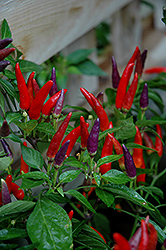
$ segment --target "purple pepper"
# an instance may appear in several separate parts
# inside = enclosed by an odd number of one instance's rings
[[[142,65],[142,69],[144,69],[144,66],[147,55],[147,49],[146,49],[142,52],[141,57]]]
[[[100,125],[100,121],[98,117],[95,121],[90,133],[87,141],[87,148],[88,152],[92,157],[96,154],[98,146],[98,140]]]
[[[56,72],[54,67],[52,68],[52,72],[51,79],[49,79],[53,81],[53,84],[49,92],[50,97],[54,95],[54,94],[58,92],[58,89],[56,81]]]
[[[136,61],[135,72],[136,73],[137,73],[139,77],[141,77],[143,69],[142,64],[142,60],[140,51],[139,49]]]
[[[114,57],[112,55],[112,82],[113,88],[116,88],[114,89],[118,88],[119,83],[120,79],[120,77],[117,66],[116,62]]]
[[[0,49],[2,49],[8,46],[13,40],[12,38],[6,38],[2,40],[0,40]]]
[[[10,63],[10,62],[6,60],[7,61],[3,60],[5,61],[0,61],[0,72],[2,72]]]
[[[6,183],[5,180],[1,179],[1,184],[2,188],[1,193],[2,191],[2,204],[5,205],[11,202],[11,199],[9,191]]]
[[[58,118],[60,116],[63,106],[64,98],[65,92],[64,94],[64,89],[62,89],[59,97],[54,108],[53,112],[53,116],[54,118]]]
[[[1,137],[5,137],[9,135],[10,133],[9,125],[8,124],[6,120],[4,120],[2,126],[0,128],[0,135]]]
[[[165,239],[162,246],[162,250],[165,250],[166,248],[166,239]]]
[[[148,96],[148,86],[146,82],[145,84],[140,97],[140,108],[143,110],[147,110],[148,106],[149,99]]]
[[[71,140],[67,140],[64,144],[59,150],[55,156],[54,160],[54,164],[55,168],[57,166],[61,166],[61,165],[65,159],[65,157],[70,141]]]
[[[125,168],[127,176],[132,179],[136,177],[136,167],[134,163],[133,159],[127,148],[123,143],[122,145],[123,152],[124,154]]]
[[[12,163],[14,159],[13,156],[12,152],[9,145],[8,144],[5,140],[6,139],[1,139],[1,141],[5,154],[7,154],[6,157],[10,157],[11,159],[11,163]]]
[[[99,92],[96,98],[100,101],[100,102],[102,106],[104,99],[103,101],[104,97],[104,93],[103,92]]]

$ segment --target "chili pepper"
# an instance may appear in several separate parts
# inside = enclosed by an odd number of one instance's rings
[[[21,163],[20,170],[20,174],[27,173],[29,172],[29,168],[28,164],[24,161],[22,154],[21,156]],[[27,147],[27,142],[25,141],[24,140],[23,145]]]
[[[146,82],[145,84],[140,97],[140,106],[141,110],[147,110],[148,106],[149,99],[148,96],[148,86]]]
[[[4,70],[10,63],[10,61],[4,60],[5,61],[0,61],[0,72],[4,71]]]
[[[8,48],[5,48],[0,50],[0,61],[4,60],[7,56],[9,56],[14,50],[15,52],[15,48],[10,48],[12,47]]]
[[[89,92],[84,88],[81,87],[80,90],[81,92],[84,96],[88,102],[90,106],[91,106],[94,111],[95,111],[95,107],[91,98],[90,93],[91,92]]]
[[[98,140],[100,125],[100,121],[98,117],[95,121],[93,126],[90,132],[87,142],[87,149],[90,156],[92,157],[96,154],[98,146]]]
[[[119,83],[120,79],[119,71],[118,70],[116,61],[114,57],[112,55],[112,82],[113,88],[116,88],[114,89],[118,88]]]
[[[147,55],[147,49],[146,49],[142,52],[141,56],[142,64],[142,69],[144,69],[144,66]]]
[[[111,139],[113,143],[113,145],[117,155],[121,155],[121,154],[123,155],[123,150],[121,144],[119,142],[112,134],[108,133],[108,135]],[[123,156],[117,161],[119,162],[119,166],[123,172],[125,170],[124,157],[125,156]]]
[[[94,110],[100,121],[100,129],[103,131],[107,129],[108,129],[109,121],[108,117],[104,109],[100,103],[95,96],[91,93],[90,92],[90,96],[92,101],[94,105]]]
[[[123,72],[122,76],[121,76],[117,90],[116,99],[115,104],[117,109],[122,109],[123,102],[125,97],[127,86],[129,82],[130,78],[134,65],[134,63],[130,63],[132,64],[128,64]]]
[[[23,199],[25,195],[23,189],[20,189],[19,185],[17,185],[17,184],[12,182],[11,187],[11,191],[16,198],[20,200],[24,200]]]
[[[65,159],[66,158],[66,154],[70,141],[71,140],[67,140],[58,151],[55,156],[54,160],[54,164],[55,168],[57,166],[61,166],[61,165]]]
[[[33,88],[33,82],[32,84],[35,73],[35,71],[33,71],[29,76],[27,83],[27,87],[30,99],[30,104],[31,106],[33,99],[34,101]]]
[[[30,107],[30,97],[28,91],[27,86],[25,82],[24,78],[20,69],[19,63],[17,62],[15,66],[15,75],[16,73],[17,84],[19,92],[20,100],[20,104],[19,104],[21,109],[23,109],[28,110]]]
[[[52,72],[51,79],[49,79],[53,81],[53,85],[50,90],[49,93],[50,97],[54,95],[54,94],[58,92],[58,89],[56,81],[56,72],[54,67],[52,68]]]
[[[103,104],[104,99],[103,101],[104,98],[104,93],[103,92],[99,92],[96,98],[97,98],[97,99],[100,103],[102,106]]]
[[[1,142],[5,153],[7,157],[10,157],[11,161],[11,165],[14,159],[13,154],[8,143],[7,143],[5,139],[1,139]]]
[[[35,97],[35,98],[32,103],[29,111],[29,115],[30,119],[38,120],[40,116],[41,111],[45,100],[46,99],[50,89],[52,86],[53,82],[51,80],[49,81],[45,84],[43,86]]]
[[[165,250],[166,248],[166,239],[165,239],[162,246],[162,250]]]
[[[101,154],[101,158],[105,157],[106,156],[112,155],[113,149],[113,144],[112,140],[109,136],[108,134],[105,139]],[[101,174],[104,174],[110,170],[111,170],[111,166],[112,162],[108,163],[106,163],[100,166],[100,170]],[[108,126],[109,129],[113,128],[113,125],[111,121],[109,124],[109,128]]]
[[[1,179],[1,183],[2,191],[1,189],[2,193],[2,205],[5,205],[11,202],[11,199],[7,184],[6,184],[5,180]]]
[[[9,45],[13,40],[12,38],[6,38],[1,40],[0,41],[0,50],[3,49]]]
[[[154,226],[150,223],[148,225],[149,233],[148,246],[146,250],[154,250],[156,249],[158,237],[157,232]]]
[[[59,97],[55,105],[53,112],[53,116],[54,118],[58,118],[60,115],[63,107],[64,97],[65,94],[64,89],[62,89]]]
[[[75,211],[71,210],[68,215],[70,220],[72,220],[74,213],[74,212]]]
[[[80,116],[80,127],[81,141],[81,149],[84,150],[87,148],[87,141],[89,136],[89,132],[84,118],[83,116]]]
[[[137,182],[142,182],[143,183],[144,182],[145,184],[145,180],[146,174],[140,174],[142,175],[138,175],[137,178],[136,182],[139,183]],[[142,164],[140,168],[142,169],[146,169],[146,167],[144,159],[143,160]]]
[[[61,90],[58,92],[48,99],[48,100],[43,106],[42,110],[42,114],[45,118],[46,117],[50,115],[52,110],[55,106],[57,101],[60,96]],[[64,93],[68,92],[67,91],[67,89],[64,89]]]
[[[2,206],[2,191],[0,191],[0,206]]]
[[[0,135],[1,137],[5,137],[9,135],[10,133],[10,129],[8,124],[6,120],[4,120],[2,126],[0,128]]]
[[[133,159],[134,163],[137,168],[140,168],[143,162],[143,149],[141,148],[134,148],[133,151]],[[141,145],[142,145],[142,137],[138,127],[136,126],[135,125],[136,130],[135,139],[134,138],[134,143]]]
[[[48,148],[47,155],[48,158],[53,160],[55,156],[58,151],[59,147],[64,135],[70,120],[72,113],[71,111],[66,117],[65,119],[60,126],[58,130],[54,135],[52,139]]]
[[[36,96],[40,90],[39,86],[36,80],[34,79],[32,79],[32,84],[35,97],[36,97]]]
[[[89,227],[92,229],[102,238],[105,243],[106,243],[106,241],[103,236],[99,231],[92,227]]]
[[[160,138],[157,136],[156,135],[155,146],[155,150],[159,151],[158,152],[159,157],[161,157],[163,152],[163,145],[161,140],[162,138],[162,132],[161,128],[159,124],[156,125],[156,130],[157,134],[161,137]]]
[[[12,177],[12,175],[7,175],[6,180],[5,180],[8,187],[9,193],[11,193]]]
[[[125,95],[124,100],[122,106],[122,110],[126,112],[128,112],[130,109],[133,103],[133,102],[137,88],[138,82],[138,75],[139,74],[135,73],[134,78],[126,94]]]
[[[164,72],[166,72],[166,67],[158,66],[154,66],[156,67],[150,67],[152,68],[145,69],[144,73],[147,74],[158,74]]]
[[[136,167],[134,163],[133,159],[127,148],[123,143],[122,146],[122,147],[124,155],[125,167],[126,173],[129,178],[134,179],[136,176]]]
[[[152,140],[150,136],[145,132],[143,134],[143,139],[146,147],[148,147],[154,149],[154,145]],[[149,155],[155,151],[149,150],[148,150],[146,151],[148,155]]]
[[[130,59],[129,60],[127,65],[135,62],[137,58],[137,56],[139,52],[140,51],[138,46],[137,45]]]
[[[115,243],[114,249],[119,250],[131,250],[130,246],[127,240],[122,235],[118,233],[114,233],[113,236],[113,238],[116,244]]]
[[[148,231],[146,223],[144,220],[141,220],[141,230],[142,228],[141,234],[140,243],[138,247],[138,250],[146,250],[148,246]]]
[[[142,64],[142,60],[140,51],[139,49],[137,56],[135,68],[135,73],[139,74],[138,75],[138,77],[141,77],[143,69]]]

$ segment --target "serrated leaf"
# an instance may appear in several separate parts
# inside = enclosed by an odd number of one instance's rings
[[[6,118],[8,124],[12,123],[13,121],[17,121],[22,119],[22,114],[17,112],[12,112],[8,111],[10,112],[6,112],[5,118]]]
[[[27,228],[28,234],[33,244],[34,243],[39,243],[38,250],[42,250],[46,249],[47,250],[66,249],[70,249],[72,244],[72,226],[68,216],[65,210],[57,204],[52,202],[53,201],[43,198],[45,199],[39,199],[36,206],[34,210],[29,217],[27,223]]]
[[[5,80],[1,78],[0,79],[0,84],[3,86],[7,93],[17,99],[17,95],[15,89],[14,88],[9,81]]]
[[[99,167],[104,164],[107,163],[113,162],[118,160],[124,155],[111,155],[107,156],[104,156],[106,157],[100,158],[97,162],[97,167]]]
[[[91,205],[83,195],[79,192],[73,189],[66,191],[65,194],[70,195],[75,198],[77,199],[91,211],[91,212],[96,213],[96,212]]]
[[[82,173],[82,171],[80,170],[68,170],[70,171],[66,171],[62,173],[59,177],[59,182],[62,182],[67,183],[72,181],[77,178],[80,173]]]
[[[19,64],[22,72],[30,72],[34,71],[37,73],[35,74],[39,74],[42,70],[42,67],[39,65],[33,62],[25,60],[19,60]]]
[[[40,130],[38,131],[43,132],[45,133],[54,135],[56,131],[55,130],[51,124],[49,123],[44,122],[42,123],[41,123],[36,126],[36,130]]]
[[[27,234],[26,230],[17,228],[10,228],[8,229],[4,229],[0,230],[0,238],[1,242],[3,240],[7,240],[19,238],[23,238],[27,236]]]
[[[17,121],[13,121],[17,126],[28,134],[30,134],[31,131],[37,126],[38,122],[35,120],[31,120],[29,121],[25,123],[24,123]]]
[[[122,172],[115,169],[112,169],[108,171],[108,172],[101,176],[101,178],[112,183],[119,184],[124,184],[132,180],[127,176],[127,175]]]
[[[2,25],[1,28],[1,39],[10,38],[12,38],[12,35],[8,24],[6,19],[3,19]]]
[[[67,64],[70,65],[77,64],[85,60],[95,49],[81,49],[77,50],[68,55],[66,59],[67,60]]]
[[[11,163],[11,158],[9,157],[5,157],[7,156],[0,158],[0,171],[3,171],[9,167]]]
[[[95,189],[96,195],[108,206],[106,207],[110,207],[113,203],[115,199],[113,194],[105,190],[99,189],[101,188],[97,188]]]
[[[85,75],[91,75],[102,76],[106,76],[108,75],[95,64],[91,61],[92,60],[87,59],[86,60],[78,64],[77,66],[80,72]]]
[[[122,128],[116,132],[116,139],[120,139],[123,140],[134,137],[136,133],[135,123],[134,125],[133,121],[133,117],[130,117],[124,120],[118,120],[116,124],[117,128],[118,127],[122,126]]]

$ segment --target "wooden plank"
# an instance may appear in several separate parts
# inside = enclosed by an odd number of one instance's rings
[[[25,59],[33,61],[40,64],[58,52],[83,35],[102,21],[109,17],[132,0],[47,0],[49,1],[41,0],[0,0],[0,22],[2,22],[4,18],[8,21],[13,35],[14,45],[22,51]]]

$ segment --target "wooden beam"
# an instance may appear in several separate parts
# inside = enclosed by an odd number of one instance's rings
[[[8,21],[10,27],[13,35],[13,44],[23,52],[23,58],[40,64],[58,52],[93,28],[102,21],[109,17],[128,3],[133,0],[47,0],[49,1],[41,0],[0,0],[0,22],[1,24],[4,18]]]

